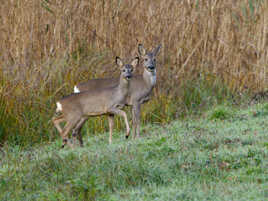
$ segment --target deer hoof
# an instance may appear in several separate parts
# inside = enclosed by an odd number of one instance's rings
[[[68,139],[63,139],[63,143],[61,147],[62,148],[64,148],[67,143],[68,143]]]
[[[127,140],[129,137],[128,135],[125,136]]]

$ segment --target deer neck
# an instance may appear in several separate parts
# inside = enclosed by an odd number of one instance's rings
[[[146,69],[144,69],[143,76],[143,78],[148,88],[153,88],[155,86],[156,82],[156,71],[152,72],[150,72]]]

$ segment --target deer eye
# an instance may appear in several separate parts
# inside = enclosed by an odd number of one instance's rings
[[[121,71],[126,72],[126,70],[124,69]]]
[[[148,60],[146,57],[145,59],[146,63]]]

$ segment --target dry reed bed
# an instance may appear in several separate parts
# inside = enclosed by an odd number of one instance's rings
[[[138,0],[129,1],[117,0],[106,1],[94,0],[73,0],[67,1],[59,0],[55,1],[43,0],[39,1],[33,0],[2,1],[0,9],[0,59],[1,103],[4,113],[11,109],[13,113],[25,111],[25,107],[22,103],[27,103],[27,107],[39,108],[40,112],[46,112],[51,114],[52,110],[49,106],[54,101],[54,97],[70,92],[74,83],[78,81],[94,77],[110,76],[118,73],[113,63],[115,54],[128,58],[137,54],[137,43],[143,43],[145,47],[151,48],[160,43],[164,46],[159,57],[158,86],[155,91],[156,97],[165,99],[167,104],[170,100],[166,100],[165,95],[169,94],[169,98],[180,96],[180,86],[191,80],[202,77],[213,85],[217,77],[234,92],[246,90],[256,91],[264,91],[267,87],[268,39],[268,2],[263,0],[244,0],[238,1],[228,0],[224,1],[216,0],[207,1],[184,0],[180,1],[168,0],[150,0],[146,1]],[[160,119],[166,117],[160,115]]]
[[[14,69],[17,65],[26,74],[33,78],[36,74],[48,69],[40,69],[49,59],[73,53],[84,45],[98,52],[105,50],[112,51],[108,56],[109,61],[114,55],[129,56],[135,53],[138,42],[142,42],[147,47],[151,47],[161,42],[164,47],[160,57],[160,64],[165,66],[160,72],[160,77],[164,78],[168,71],[172,71],[172,81],[176,83],[183,78],[195,75],[203,71],[209,71],[216,75],[220,76],[234,87],[240,89],[247,87],[258,90],[265,86],[267,61],[268,7],[266,1],[236,1],[229,0],[225,1],[214,0],[208,1],[183,1],[165,0],[143,1],[139,0],[129,1],[114,0],[110,1],[85,0],[57,1],[35,1],[31,0],[25,1],[6,1],[2,3],[0,12],[1,64],[2,68]]]

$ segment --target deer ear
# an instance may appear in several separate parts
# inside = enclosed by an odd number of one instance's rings
[[[118,66],[121,67],[123,66],[123,63],[120,57],[117,56],[116,59],[116,61],[115,61]]]
[[[146,51],[142,44],[139,44],[138,47],[138,51],[141,56],[144,56],[146,53]]]
[[[139,57],[135,57],[135,58],[131,63],[131,65],[135,68],[139,63]]]
[[[161,44],[157,46],[153,51],[153,55],[156,56],[159,52],[162,46]]]

